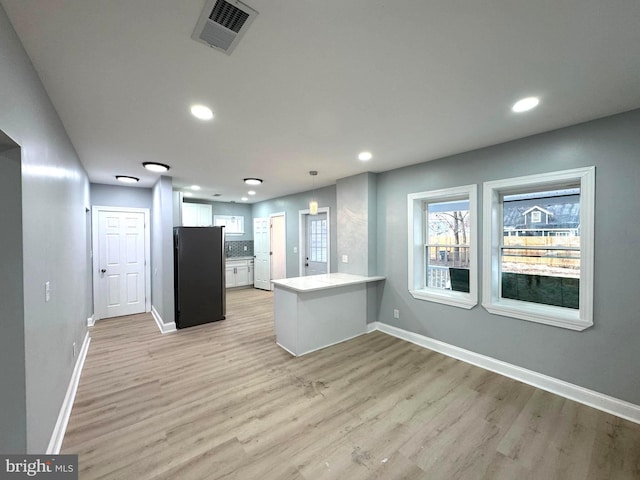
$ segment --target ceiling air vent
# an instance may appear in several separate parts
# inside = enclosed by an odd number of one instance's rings
[[[236,0],[229,2],[222,0],[207,0],[206,4],[198,21],[195,29],[192,35],[192,39],[229,54],[231,53],[252,21],[257,16],[258,12],[241,2]]]

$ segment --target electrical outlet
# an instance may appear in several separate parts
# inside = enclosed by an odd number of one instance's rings
[[[244,246],[244,251],[247,251],[248,247],[246,246]]]
[[[298,247],[296,246],[293,247],[293,252],[294,254],[298,253]]]
[[[348,255],[342,255],[341,262],[347,264],[348,262]]]
[[[393,315],[395,319],[399,319],[399,309],[394,309],[393,311]]]

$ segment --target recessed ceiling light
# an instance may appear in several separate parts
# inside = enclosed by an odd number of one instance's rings
[[[512,107],[512,111],[519,113],[528,111],[536,107],[539,103],[539,99],[536,97],[528,97],[520,100],[515,103]]]
[[[191,192],[184,192],[183,195],[188,197],[192,197],[193,195],[193,193]]]
[[[244,201],[248,201],[248,197],[241,197],[241,200]]]
[[[251,190],[247,192],[249,195],[256,195],[256,192],[252,190]]]
[[[358,159],[362,161],[367,161],[371,159],[372,158],[372,154],[370,152],[364,151],[362,152],[360,152],[358,156]]]
[[[191,189],[195,191],[199,191],[201,188],[201,187],[197,185],[193,185],[189,187]]]
[[[151,171],[160,173],[168,171],[170,168],[169,166],[161,163],[151,162],[144,162],[142,165],[147,169]]]
[[[211,120],[214,116],[214,115],[211,109],[203,105],[193,105],[191,108],[191,113],[197,118],[203,120]]]
[[[115,178],[119,181],[123,183],[126,183],[131,184],[139,182],[139,178],[131,176],[120,175],[116,175]]]
[[[263,183],[263,180],[258,178],[244,178],[244,183],[248,185],[259,185]]]

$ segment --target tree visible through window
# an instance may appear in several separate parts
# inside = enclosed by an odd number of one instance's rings
[[[410,294],[416,299],[430,301],[468,309],[477,304],[477,221],[476,202],[477,190],[476,185],[462,186],[408,194],[408,286]]]
[[[469,270],[470,248],[468,240],[470,230],[469,217],[469,200],[464,200],[443,202],[425,203],[427,232],[425,236],[427,241],[425,245],[426,275],[426,287],[433,288],[450,289],[469,292],[468,282],[460,284],[451,281],[451,268]],[[462,272],[463,275],[468,277],[468,272]]]

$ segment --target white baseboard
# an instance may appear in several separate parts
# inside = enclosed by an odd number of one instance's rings
[[[457,359],[465,362],[525,383],[625,419],[640,424],[640,406],[579,386],[502,361],[461,348],[450,344],[379,322],[367,325],[367,332],[376,330]]]
[[[91,315],[87,320],[87,326],[89,327],[93,327],[95,324],[95,315]]]
[[[160,315],[157,311],[153,305],[151,308],[151,313],[159,329],[162,334],[173,332],[177,330],[175,322],[167,322],[165,323]]]
[[[46,453],[55,455],[59,454],[62,444],[68,423],[75,398],[79,382],[83,367],[87,354],[90,342],[89,332],[87,332],[77,359],[67,390],[66,394],[57,419]]]

